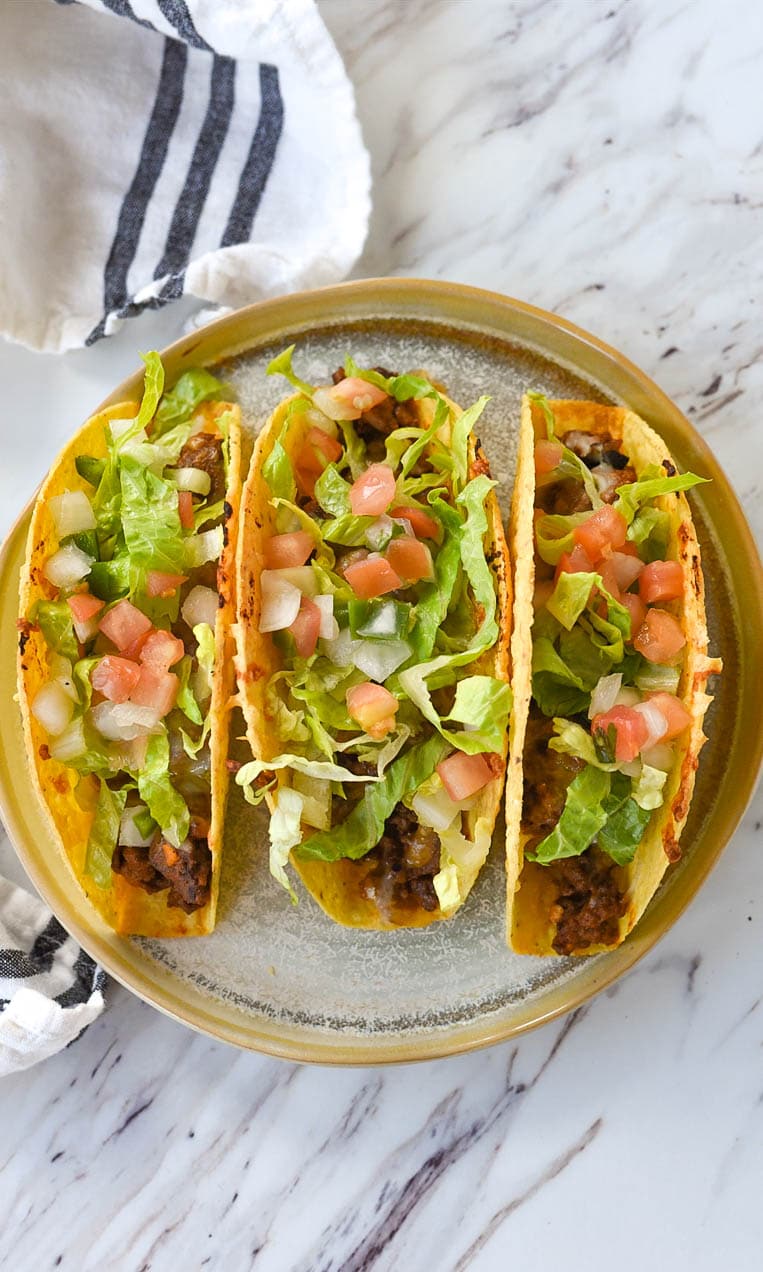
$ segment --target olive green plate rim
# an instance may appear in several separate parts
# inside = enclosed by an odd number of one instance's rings
[[[729,481],[705,442],[662,390],[622,354],[568,320],[504,295],[445,281],[392,278],[361,280],[262,302],[233,312],[173,343],[162,354],[170,384],[188,364],[212,364],[245,352],[253,343],[277,341],[282,332],[315,329],[347,322],[398,319],[444,324],[463,335],[480,332],[532,348],[556,363],[600,384],[662,431],[673,451],[690,450],[714,481],[704,501],[714,509],[708,519],[715,532],[722,518],[724,555],[737,617],[744,602],[744,623],[737,622],[740,644],[736,745],[730,768],[737,778],[727,802],[716,800],[711,812],[714,837],[705,834],[672,888],[658,896],[626,943],[607,955],[585,963],[569,978],[518,1003],[512,1015],[498,1019],[487,1013],[465,1023],[408,1036],[312,1032],[308,1037],[282,1022],[249,1017],[224,1002],[204,998],[185,983],[179,987],[158,963],[146,964],[132,943],[110,931],[88,907],[72,874],[49,860],[27,832],[22,809],[24,796],[34,798],[23,754],[0,747],[0,814],[22,863],[37,889],[70,933],[116,980],[162,1012],[220,1041],[294,1061],[328,1064],[401,1063],[455,1054],[505,1041],[577,1008],[629,970],[675,922],[704,882],[740,821],[754,790],[763,757],[763,739],[754,710],[754,652],[763,642],[763,572],[754,540]],[[33,496],[10,532],[0,552],[0,594],[17,591],[18,565],[34,500]],[[15,688],[15,632],[0,632],[0,686],[14,685],[3,697],[9,701]],[[98,408],[141,394],[142,371],[136,370]]]

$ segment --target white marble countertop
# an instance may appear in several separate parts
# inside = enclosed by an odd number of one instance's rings
[[[66,1053],[1,1084],[0,1265],[15,1269],[111,1269],[342,1270],[523,1269],[673,1269],[758,1268],[763,1243],[761,1049],[762,800],[759,795],[710,880],[674,928],[628,977],[572,1016],[513,1043],[457,1059],[398,1069],[327,1071],[243,1054],[188,1031],[112,985],[107,1013]],[[759,101],[763,14],[750,0],[580,0],[365,0],[324,0],[321,7],[354,81],[375,175],[375,206],[368,246],[355,273],[444,277],[501,290],[564,315],[620,348],[659,382],[703,432],[725,467],[758,534],[763,530],[761,490],[763,166]],[[57,359],[0,347],[4,455],[0,475],[0,531],[6,528],[70,430],[137,361],[137,350],[167,343],[180,332],[188,308],[142,318],[109,342]],[[0,871],[22,877],[7,842],[1,843]]]

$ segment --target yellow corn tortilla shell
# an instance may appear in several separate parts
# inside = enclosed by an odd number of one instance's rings
[[[677,695],[690,713],[692,722],[685,737],[676,744],[676,757],[664,788],[664,802],[651,817],[632,864],[616,868],[615,878],[628,903],[615,942],[578,949],[575,954],[593,954],[618,946],[637,923],[660,884],[668,864],[680,857],[679,839],[688,814],[699,753],[704,742],[703,719],[711,698],[705,691],[708,677],[721,671],[721,661],[709,657],[700,551],[689,504],[684,493],[661,496],[654,503],[670,515],[668,558],[680,561],[684,576],[684,598],[670,606],[682,626],[687,642]],[[523,753],[531,690],[534,554],[533,512],[535,496],[534,442],[547,434],[542,412],[525,396],[522,403],[519,458],[510,529],[511,552],[516,564],[514,628],[512,651],[514,663],[514,705],[507,786],[507,940],[516,952],[545,956],[557,954],[552,945],[556,926],[548,917],[557,895],[552,868],[524,861],[524,849],[529,837],[521,830]],[[582,401],[550,401],[558,436],[574,429],[595,434],[610,434],[640,476],[647,466],[668,464],[667,473],[677,468],[661,437],[631,410]]]
[[[260,574],[266,540],[276,532],[276,514],[262,470],[288,416],[293,397],[279,405],[258,438],[243,495],[237,569],[239,605],[237,632],[238,659],[237,665],[241,704],[245,715],[248,740],[255,758],[268,761],[287,748],[277,736],[265,691],[271,676],[281,668],[281,656],[270,636],[258,632],[261,604]],[[374,930],[393,930],[403,927],[422,927],[453,915],[460,906],[430,912],[421,908],[400,910],[390,920],[381,915],[374,901],[362,895],[361,887],[371,868],[367,860],[304,861],[292,856],[292,863],[310,893],[329,917],[344,926]],[[486,502],[487,530],[486,554],[492,565],[497,590],[499,639],[494,648],[470,665],[467,672],[489,674],[510,681],[511,589],[510,560],[498,502],[492,490]],[[470,811],[465,834],[481,846],[461,876],[464,900],[486,859],[501,798],[503,774],[483,788]],[[293,461],[312,422],[295,412],[282,444]],[[471,442],[470,477],[490,470],[478,443]],[[431,425],[435,406],[429,398],[417,403],[422,429]],[[287,771],[277,772],[278,786],[290,783]],[[454,419],[461,413],[460,408],[448,402]],[[266,796],[272,813],[274,805],[272,795]]]
[[[84,871],[87,844],[100,785],[94,776],[81,777],[75,770],[46,756],[49,737],[30,711],[38,689],[49,679],[48,648],[40,629],[22,627],[18,660],[18,693],[24,736],[33,780],[50,825],[51,834],[82,889],[103,920],[120,934],[162,937],[205,935],[214,929],[219,882],[223,819],[229,776],[226,763],[229,706],[234,687],[232,622],[235,612],[235,553],[240,488],[241,438],[239,406],[209,402],[198,409],[211,419],[226,412],[229,424],[230,473],[227,500],[232,510],[225,525],[225,543],[218,573],[218,585],[222,602],[215,630],[215,670],[211,703],[211,823],[208,841],[212,859],[210,898],[206,906],[190,914],[166,904],[166,891],[150,894],[113,873],[111,887],[102,890]],[[37,600],[55,598],[57,591],[44,577],[43,566],[59,545],[47,500],[66,491],[82,490],[91,496],[93,488],[76,472],[75,457],[86,454],[100,459],[107,454],[106,429],[110,421],[135,418],[139,404],[129,401],[114,405],[92,417],[60,453],[39,493],[32,516],[20,586],[20,610],[22,624]]]

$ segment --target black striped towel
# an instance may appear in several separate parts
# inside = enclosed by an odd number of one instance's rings
[[[54,1054],[78,1036],[103,1010],[104,974],[79,947],[40,901],[4,879],[0,879],[0,1077],[24,1069]]]
[[[91,343],[113,332],[122,320],[187,294],[231,308],[286,291],[332,283],[346,275],[363,247],[370,206],[369,163],[356,117],[353,89],[312,0],[17,0],[0,6],[0,218],[4,237],[0,267],[0,333],[31,347],[56,352]]]

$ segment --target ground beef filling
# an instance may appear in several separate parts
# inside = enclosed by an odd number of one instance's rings
[[[557,926],[552,945],[558,954],[568,955],[593,945],[611,943],[617,938],[618,921],[625,911],[626,903],[618,888],[613,860],[598,850],[594,844],[578,857],[563,859],[543,868],[551,872],[558,891],[549,918]],[[532,704],[529,716],[524,755],[525,772],[522,823],[523,832],[531,837],[526,848],[533,848],[555,828],[564,806],[567,787],[584,765],[583,760],[552,751],[547,744],[553,735],[553,724]]]
[[[397,912],[419,908],[429,912],[435,911],[439,904],[432,880],[440,868],[440,839],[434,831],[420,825],[416,815],[399,802],[385,823],[384,832],[379,842],[363,860],[370,868],[361,885],[361,894],[376,903],[381,914],[391,920]]]
[[[589,434],[578,430],[572,430],[558,438],[562,443],[580,457],[593,475],[603,503],[612,504],[616,498],[619,486],[637,481],[637,475],[628,458],[619,450],[617,441],[608,434],[600,435]],[[581,481],[572,476],[538,487],[535,505],[547,513],[558,515],[569,515],[589,510],[593,507]]]
[[[157,831],[149,847],[116,846],[112,860],[112,870],[126,879],[131,884],[151,894],[168,889],[167,903],[169,907],[182,909],[189,914],[207,904],[210,894],[212,860],[206,837],[210,823],[192,818],[189,836],[179,848],[175,848]],[[204,832],[197,837],[193,837],[194,832]]]
[[[382,403],[366,411],[353,423],[356,434],[366,445],[369,462],[374,462],[385,457],[383,439],[399,428],[420,426],[417,408],[414,401],[399,402],[388,396]],[[338,368],[332,375],[333,382],[337,384],[347,377],[343,368]],[[394,374],[383,368],[377,367],[376,371],[387,378],[392,378]]]
[[[615,865],[612,859],[592,846],[579,857],[563,859],[554,864],[554,877],[559,889],[550,917],[557,924],[552,946],[558,954],[567,955],[594,945],[614,943],[618,935],[619,920],[625,912],[626,902],[619,890],[614,873]]]
[[[182,449],[176,462],[177,468],[190,467],[201,469],[210,476],[211,485],[209,494],[205,497],[210,505],[223,500],[226,493],[225,468],[224,464],[221,437],[201,432],[189,438]]]

